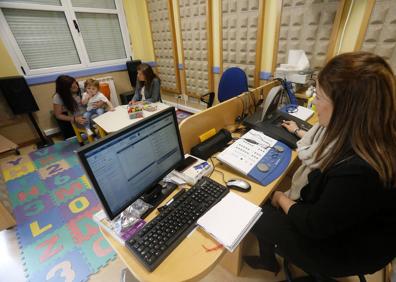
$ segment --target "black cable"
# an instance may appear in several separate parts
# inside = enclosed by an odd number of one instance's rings
[[[225,180],[225,176],[223,172],[219,170],[216,169],[213,162],[212,157],[210,157],[210,160],[213,167],[213,171],[211,173],[209,177],[211,177],[214,171],[215,171],[221,174],[222,176],[223,183],[225,184],[228,182]]]

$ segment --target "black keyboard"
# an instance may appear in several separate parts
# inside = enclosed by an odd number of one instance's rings
[[[204,177],[188,190],[177,197],[175,195],[175,200],[165,208],[162,209],[159,215],[149,222],[130,240],[125,243],[128,248],[142,263],[149,271],[153,271],[178,245],[195,227],[197,220],[228,193],[229,189],[207,177]]]

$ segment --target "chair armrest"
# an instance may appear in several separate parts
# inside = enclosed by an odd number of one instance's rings
[[[214,92],[210,92],[205,94],[200,97],[200,101],[201,101],[207,104],[207,108],[209,108],[213,105],[215,93]],[[207,97],[208,96],[207,100],[205,97]]]

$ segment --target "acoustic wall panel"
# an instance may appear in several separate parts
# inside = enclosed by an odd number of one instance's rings
[[[236,66],[244,70],[248,77],[249,85],[254,87],[254,81],[256,57],[256,45],[258,25],[259,9],[259,0],[222,0],[222,38],[223,66],[224,70],[230,67]]]
[[[168,1],[164,0],[147,0],[147,4],[148,8],[155,54],[162,88],[169,91],[180,93],[180,84],[177,80],[180,78],[177,74],[177,59],[174,55],[174,48],[176,48],[176,42],[173,42],[174,35],[173,37],[171,25],[173,24],[169,18]]]
[[[186,81],[187,93],[190,94],[200,96],[210,91],[209,86],[209,81],[210,81],[208,69],[209,61],[208,47],[207,14],[207,0],[179,0],[181,33],[182,35],[182,43],[184,51],[184,65],[186,77]]]
[[[322,67],[325,62],[331,35],[333,23],[336,15],[340,0],[283,0],[281,20],[279,35],[279,40],[277,64],[287,63],[288,51],[292,49],[301,49],[305,51],[309,60],[311,68],[315,68]]]
[[[369,22],[364,41],[362,45],[361,50],[374,53],[384,57],[391,66],[394,72],[396,72],[396,6],[394,0],[377,0]]]

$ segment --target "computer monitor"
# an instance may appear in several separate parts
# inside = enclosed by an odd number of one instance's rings
[[[77,153],[82,164],[109,218],[113,219],[140,197],[154,188],[159,181],[184,160],[184,155],[175,111],[172,107],[123,129],[96,142],[81,148]]]

